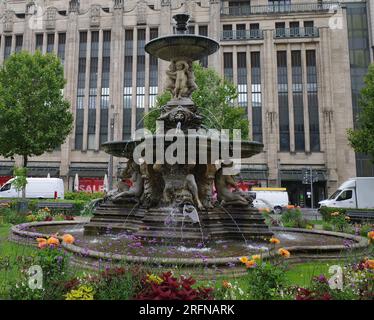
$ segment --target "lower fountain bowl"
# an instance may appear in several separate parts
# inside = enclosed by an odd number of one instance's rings
[[[357,256],[363,255],[368,243],[367,238],[346,234],[333,232],[290,228],[273,228],[274,236],[280,239],[281,243],[275,247],[267,242],[256,240],[242,240],[212,241],[204,245],[194,243],[156,240],[147,238],[135,237],[128,233],[113,234],[110,230],[100,236],[84,234],[84,228],[87,222],[48,222],[28,223],[14,226],[10,237],[12,241],[36,246],[36,237],[46,237],[56,233],[60,235],[68,233],[73,235],[76,240],[74,244],[62,244],[63,249],[72,254],[72,263],[88,269],[99,269],[124,263],[133,264],[142,264],[196,275],[200,278],[210,278],[220,276],[239,276],[245,274],[246,270],[239,261],[239,257],[255,254],[261,254],[264,259],[270,259],[277,255],[272,253],[281,246],[291,252],[290,263],[295,263],[318,260],[329,261],[351,255],[353,251]]]

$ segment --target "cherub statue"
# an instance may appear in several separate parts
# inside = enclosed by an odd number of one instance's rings
[[[163,185],[163,179],[160,173],[156,172],[153,168],[153,164],[147,164],[144,160],[144,162],[140,164],[140,172],[144,181],[144,190],[141,201],[143,206],[147,208],[157,205],[161,199],[162,195]]]
[[[234,177],[231,175],[223,175],[223,171],[225,167],[231,167],[233,163],[232,162],[228,164],[222,163],[220,168],[217,172],[215,178],[215,185],[217,193],[217,197],[222,206],[230,206],[228,205],[237,206],[250,206],[250,200],[245,197],[238,189]],[[230,191],[233,187],[234,191]]]
[[[168,77],[166,78],[167,80],[166,87],[165,85],[165,90],[169,91],[170,92],[174,95],[175,85],[175,75],[176,69],[175,62],[176,61],[172,60],[169,66],[169,68],[166,72],[166,73]]]
[[[188,83],[189,77],[188,79],[189,73],[188,75],[189,66],[186,61],[181,60],[176,62],[172,62],[170,66],[168,71],[166,72],[169,78],[167,89],[170,91],[174,83],[174,88],[173,92],[174,98],[182,99],[182,97],[186,97],[189,91]]]

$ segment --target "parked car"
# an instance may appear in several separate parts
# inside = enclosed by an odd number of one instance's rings
[[[276,214],[281,214],[284,209],[286,209],[289,203],[289,199],[288,194],[286,188],[252,188],[252,192],[256,194],[256,198],[253,203],[256,208],[263,209],[267,209]]]
[[[26,198],[43,199],[64,199],[64,187],[63,180],[58,178],[27,178],[26,193]],[[22,191],[17,191],[14,186],[13,182],[15,178],[12,178],[3,185],[0,190],[0,198],[18,198],[22,197]]]
[[[363,209],[374,208],[374,177],[355,177],[357,178],[352,178],[346,181],[331,195],[329,199],[325,200],[319,202],[320,207],[352,208]]]

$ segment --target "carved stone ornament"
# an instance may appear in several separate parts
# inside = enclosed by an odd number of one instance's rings
[[[3,30],[5,31],[3,32],[11,32],[13,31],[14,19],[15,14],[14,11],[8,10],[7,10],[4,15],[4,21],[3,19],[4,26]]]
[[[46,28],[49,29],[55,29],[56,24],[56,20],[57,10],[56,8],[49,8],[47,9],[46,20]]]
[[[97,5],[92,5],[90,9],[90,26],[93,27],[98,27],[100,26],[100,22],[101,6]]]

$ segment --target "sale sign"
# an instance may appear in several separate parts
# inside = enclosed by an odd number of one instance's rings
[[[4,184],[13,177],[10,176],[0,176],[0,187],[4,185]]]
[[[102,178],[81,178],[80,176],[79,181],[79,191],[88,192],[88,193],[99,192],[104,192],[104,179]]]

